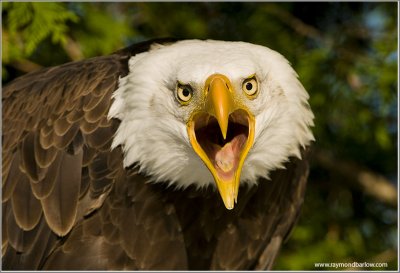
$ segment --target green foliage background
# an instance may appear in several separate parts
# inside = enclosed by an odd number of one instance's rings
[[[389,266],[381,269],[397,269],[398,250],[397,203],[397,147],[398,121],[397,94],[398,56],[397,3],[346,3],[342,2],[332,3],[199,3],[54,3],[2,3],[2,80],[3,84],[22,74],[39,68],[110,53],[132,43],[158,37],[240,40],[265,45],[281,53],[288,58],[298,73],[303,84],[310,94],[310,103],[316,117],[314,130],[316,138],[309,185],[301,217],[289,240],[284,246],[274,269],[285,270],[315,270],[314,262],[387,262]],[[395,202],[380,197],[372,186],[360,185],[360,176],[364,171],[386,181],[395,193]],[[325,163],[326,156],[333,164]]]

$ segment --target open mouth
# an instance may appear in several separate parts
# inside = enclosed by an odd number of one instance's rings
[[[217,73],[208,77],[205,83],[204,96],[204,100],[200,101],[199,108],[193,111],[187,123],[188,137],[194,151],[201,159],[210,171],[226,208],[233,209],[238,195],[241,172],[245,159],[254,141],[255,121],[255,117],[239,99],[235,99],[236,94],[229,80],[226,76]]]
[[[194,131],[197,142],[208,158],[209,162],[214,168],[219,178],[226,181],[230,181],[234,178],[239,166],[240,162],[243,157],[243,152],[248,141],[249,133],[249,116],[245,110],[237,110],[229,116],[227,133],[225,140],[222,134],[220,127],[216,118],[206,113],[200,114],[194,118]]]

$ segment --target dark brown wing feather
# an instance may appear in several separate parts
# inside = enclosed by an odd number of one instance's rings
[[[297,219],[304,197],[308,173],[308,164],[307,158],[308,150],[303,150],[303,159],[291,158],[285,165],[285,169],[277,170],[271,173],[271,180],[262,180],[257,187],[248,187],[244,186],[239,189],[238,202],[232,211],[226,210],[217,191],[210,189],[198,191],[194,188],[189,188],[184,191],[176,191],[163,198],[174,204],[182,227],[188,258],[189,268],[199,270],[209,269],[216,270],[262,270],[271,269],[281,246]]]
[[[274,261],[279,251],[281,245],[295,223],[299,214],[305,191],[308,174],[308,167],[307,160],[292,159],[286,166],[285,170],[278,170],[271,174],[271,181],[264,180],[260,182],[258,188],[248,201],[248,205],[241,213],[241,217],[234,223],[232,228],[223,232],[219,240],[213,259],[212,267],[216,269],[247,269],[264,270],[271,269]],[[230,249],[233,254],[232,258],[227,259],[227,249]]]
[[[271,268],[281,245],[297,218],[303,198],[308,168],[305,160],[291,159],[284,170],[274,171],[271,181],[261,181],[258,187],[240,189],[238,204],[233,211],[226,210],[217,192],[212,189],[197,190],[193,187],[177,191],[160,184],[148,184],[146,178],[138,174],[134,168],[124,169],[122,165],[122,153],[119,147],[110,152],[112,138],[119,124],[118,120],[107,120],[106,116],[111,103],[111,95],[117,87],[118,78],[128,74],[127,61],[132,55],[149,49],[153,41],[133,46],[111,55],[63,65],[46,69],[23,76],[3,88],[3,226],[2,230],[3,246],[2,268],[15,270],[52,269],[98,270],[145,269],[265,269]]]

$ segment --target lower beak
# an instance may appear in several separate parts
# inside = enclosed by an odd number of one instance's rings
[[[202,160],[210,171],[213,176],[218,189],[224,203],[227,209],[233,209],[235,203],[237,199],[240,181],[240,175],[244,161],[253,143],[254,137],[255,120],[253,115],[235,99],[233,89],[231,83],[224,75],[219,74],[215,74],[207,78],[205,92],[205,103],[203,109],[193,114],[188,123],[188,132],[191,144],[194,150]]]

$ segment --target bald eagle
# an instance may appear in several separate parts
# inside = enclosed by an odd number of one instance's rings
[[[17,78],[3,88],[2,221],[2,269],[93,270],[253,269],[258,270],[271,268],[281,246],[297,219],[303,200],[308,173],[307,155],[312,141],[313,114],[308,103],[308,94],[298,80],[297,75],[282,55],[266,47],[243,42],[186,40],[174,41],[166,39],[143,42],[108,55],[43,69]]]

